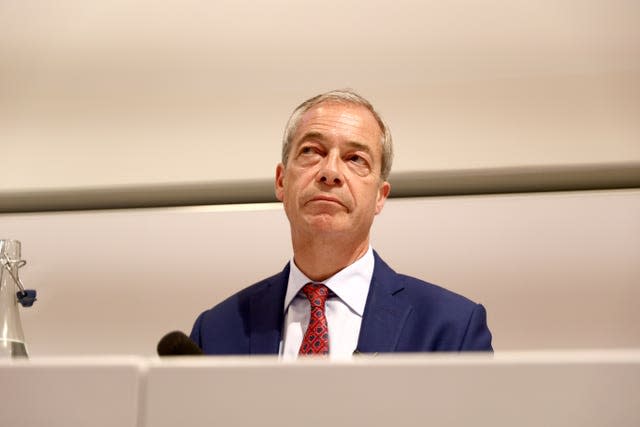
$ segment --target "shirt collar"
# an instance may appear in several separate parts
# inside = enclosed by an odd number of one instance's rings
[[[322,282],[358,315],[362,317],[374,269],[374,259],[372,247],[370,245],[367,252],[360,258],[350,265],[341,270],[326,280]],[[284,303],[284,312],[286,312],[290,304],[305,284],[313,281],[306,276],[296,265],[293,259],[289,262],[290,268],[287,290]]]

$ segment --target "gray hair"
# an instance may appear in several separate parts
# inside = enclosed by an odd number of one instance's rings
[[[387,180],[390,172],[393,158],[393,147],[391,134],[389,128],[378,113],[374,109],[370,102],[361,96],[349,89],[343,90],[336,90],[324,93],[313,97],[305,101],[294,110],[288,121],[284,131],[282,149],[282,163],[286,167],[290,152],[293,137],[296,132],[302,117],[305,113],[315,106],[325,102],[332,102],[359,105],[363,106],[369,110],[377,121],[381,131],[381,137],[380,141],[382,150],[381,177],[383,181]]]

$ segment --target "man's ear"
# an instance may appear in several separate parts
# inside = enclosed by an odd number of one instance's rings
[[[390,193],[391,187],[390,182],[384,181],[380,186],[376,203],[376,207],[375,214],[377,215],[382,211],[384,204]]]
[[[275,195],[278,200],[282,202],[284,197],[284,173],[285,171],[283,163],[279,163],[276,168],[275,181]]]

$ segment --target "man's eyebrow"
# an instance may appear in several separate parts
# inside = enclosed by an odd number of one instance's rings
[[[354,141],[350,141],[345,144],[350,148],[363,151],[369,154],[373,153],[372,152],[371,148],[366,144],[360,142]],[[314,139],[322,140],[326,139],[324,135],[320,132],[315,131],[311,131],[306,133],[299,139],[298,144],[307,140]]]
[[[351,141],[346,144],[351,148],[353,148],[357,150],[363,151],[369,154],[372,154],[372,151],[369,145],[354,141]]]
[[[314,131],[310,131],[312,132],[307,132],[304,134],[302,136],[299,140],[299,142],[300,142],[311,139],[321,139],[319,140],[325,139],[324,135],[320,132]]]

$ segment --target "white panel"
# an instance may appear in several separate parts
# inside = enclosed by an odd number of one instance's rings
[[[205,425],[326,426],[366,425],[373,427],[431,425],[444,426],[535,426],[590,427],[603,426],[636,427],[640,422],[640,354],[636,351],[504,353],[497,355],[441,355],[358,357],[351,361],[306,360],[296,363],[285,363],[272,358],[186,358],[166,360],[130,358],[35,358],[28,362],[0,360],[0,410],[3,426],[20,427],[62,426],[67,427],[148,427]],[[310,415],[310,405],[319,400],[327,411]]]
[[[496,350],[523,349],[640,347],[640,190],[406,199],[391,199],[374,225],[373,246],[398,271],[442,285],[486,305]],[[26,338],[32,355],[83,354],[154,354],[156,343],[164,333],[174,329],[190,330],[195,316],[237,290],[279,271],[291,256],[288,224],[279,204],[180,208],[0,215],[0,237],[22,240],[24,257],[30,263],[20,271],[26,285],[39,290],[39,299],[31,309],[21,309]]]
[[[628,354],[556,354],[544,355],[518,354],[501,357],[458,357],[382,358],[330,364],[312,360],[307,363],[285,364],[272,360],[251,361],[234,359],[224,360],[166,362],[150,368],[148,375],[145,425],[156,427],[183,425],[234,425],[301,426],[318,427],[330,425],[341,426],[399,427],[420,425],[449,426],[489,426],[493,427],[532,426],[585,427],[615,426],[636,427],[640,422],[640,359],[637,352]]]
[[[0,360],[0,424],[9,427],[85,427],[139,427],[139,401],[141,397],[141,360],[130,358],[104,358],[90,360],[70,359],[23,361]]]

